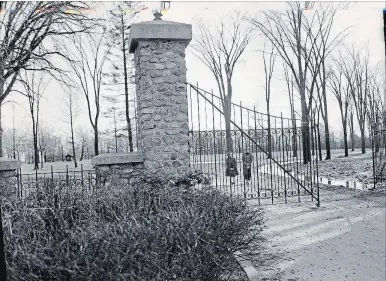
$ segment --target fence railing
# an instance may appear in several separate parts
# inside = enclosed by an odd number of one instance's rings
[[[23,173],[19,169],[17,175],[17,193],[20,198],[26,198],[38,190],[44,188],[48,185],[52,188],[56,187],[59,190],[63,192],[68,192],[72,190],[80,190],[86,192],[95,191],[98,179],[94,169],[84,169],[82,164],[79,170],[69,170],[68,167],[64,170],[56,170],[54,171],[51,165],[51,172],[40,172],[36,171],[28,173]]]
[[[317,149],[316,132],[312,117],[309,125],[304,125],[300,119],[265,114],[233,103],[226,105],[221,98],[194,85],[188,84],[189,114],[189,139],[191,162],[191,166],[206,173],[210,178],[213,186],[231,195],[254,199],[258,199],[259,205],[262,199],[270,199],[271,204],[280,197],[284,199],[284,204],[293,197],[300,203],[300,196],[309,196],[319,204],[319,189]],[[227,155],[228,151],[233,154],[236,171],[234,175],[229,174],[228,163],[232,162]],[[253,159],[247,163],[246,158]],[[249,154],[245,156],[247,149]]]

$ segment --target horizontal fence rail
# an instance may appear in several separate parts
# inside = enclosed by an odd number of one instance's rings
[[[294,118],[287,118],[261,113],[243,106],[231,103],[226,105],[221,98],[194,85],[188,84],[189,114],[189,138],[191,162],[192,167],[203,172],[210,178],[212,186],[233,196],[243,197],[247,199],[257,199],[259,204],[266,199],[271,203],[278,202],[281,197],[284,204],[290,200],[300,202],[300,196],[308,196],[319,204],[319,193],[318,170],[316,153],[317,147],[315,126],[302,126],[302,120]],[[229,174],[228,164],[230,161],[227,156],[228,151],[233,154],[235,166],[234,174]],[[224,108],[228,110],[226,114]]]

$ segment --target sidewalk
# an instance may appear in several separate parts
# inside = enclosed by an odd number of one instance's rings
[[[255,261],[253,266],[260,272],[263,281],[273,280],[292,281],[301,281],[305,280],[326,281],[334,280],[339,281],[385,281],[385,193],[356,197],[359,192],[340,188],[322,188],[321,193],[321,207],[317,208],[311,203],[265,206],[266,227],[262,233],[268,239],[267,250],[274,252],[271,260],[260,265],[260,261]]]

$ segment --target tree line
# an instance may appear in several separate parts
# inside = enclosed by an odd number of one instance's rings
[[[193,52],[210,71],[217,82],[218,92],[222,102],[222,109],[225,115],[227,150],[232,151],[232,139],[230,133],[231,108],[233,93],[233,79],[237,64],[241,61],[252,42],[264,42],[263,46],[258,50],[262,55],[265,82],[262,86],[265,93],[265,106],[268,117],[267,126],[268,132],[268,153],[271,154],[271,124],[270,120],[272,93],[271,86],[273,75],[281,79],[283,72],[287,87],[292,120],[300,116],[302,123],[302,133],[303,163],[310,161],[314,142],[318,142],[320,160],[322,160],[322,145],[326,151],[325,159],[331,159],[331,141],[328,94],[332,93],[339,106],[345,156],[349,155],[349,142],[352,152],[355,148],[355,125],[359,127],[361,153],[365,153],[368,136],[366,132],[371,133],[371,127],[380,120],[383,110],[383,102],[382,97],[383,83],[378,66],[370,64],[368,49],[357,46],[348,47],[345,43],[345,38],[350,34],[351,26],[334,33],[332,32],[338,11],[348,7],[349,3],[321,3],[307,2],[312,11],[306,11],[303,2],[289,2],[286,9],[280,10],[261,11],[254,17],[237,11],[223,18],[214,26],[209,26],[198,20],[198,32],[193,47]],[[316,140],[313,139],[311,130],[315,130]]]
[[[75,131],[74,125],[79,114],[80,108],[87,108],[88,121],[93,133],[93,138],[86,141],[93,142],[93,152],[88,155],[98,155],[102,151],[118,151],[118,143],[126,142],[121,139],[126,138],[129,152],[135,150],[135,99],[133,83],[133,64],[128,54],[128,36],[131,24],[135,19],[135,14],[124,12],[130,8],[134,8],[140,2],[118,2],[110,3],[110,13],[102,16],[89,13],[81,13],[82,9],[89,8],[88,3],[75,1],[52,2],[10,2],[0,1],[0,10],[5,11],[0,14],[0,114],[1,117],[1,107],[7,100],[12,101],[12,95],[21,95],[27,100],[31,124],[31,142],[18,140],[28,146],[32,145],[35,170],[44,164],[39,159],[47,158],[45,154],[52,154],[56,143],[61,143],[62,148],[61,157],[68,141],[71,148],[66,150],[73,158],[76,166],[77,153],[80,153],[80,160],[85,156],[84,146],[77,152],[80,143],[85,141],[84,134]],[[69,131],[69,139],[60,141],[49,138],[41,123],[41,103],[47,88],[53,81],[61,87],[64,93],[62,114]],[[0,157],[4,152],[13,158],[20,158],[20,145],[16,145],[15,132],[7,132],[4,138],[0,120]],[[105,132],[100,129],[100,118],[110,118],[114,123],[114,129]],[[12,145],[5,148],[2,141],[9,138],[9,133],[13,136]],[[110,134],[114,135],[114,148],[107,144]],[[50,152],[44,147],[46,142],[50,143]],[[56,151],[56,158],[60,158],[60,152]],[[24,154],[30,155],[27,148]],[[81,12],[65,12],[69,10]],[[122,119],[126,124],[122,125]]]
[[[31,123],[30,134],[32,141],[19,141],[33,148],[33,158],[35,169],[39,168],[39,159],[45,158],[46,142],[54,143],[56,159],[61,157],[58,147],[70,145],[66,151],[75,159],[83,159],[86,152],[82,143],[92,144],[92,149],[86,155],[97,155],[104,151],[133,151],[136,145],[135,94],[133,62],[128,53],[128,38],[131,25],[135,20],[134,15],[123,12],[136,6],[140,2],[128,2],[110,3],[114,8],[111,13],[102,16],[89,13],[68,13],[64,11],[89,7],[85,2],[0,2],[0,9],[7,11],[0,14],[0,107],[14,95],[21,95],[28,101]],[[333,33],[334,24],[339,10],[350,4],[332,3],[308,3],[312,8],[311,12],[304,11],[303,2],[289,2],[285,10],[260,11],[255,17],[236,11],[223,18],[213,27],[206,24],[201,20],[194,24],[194,40],[191,45],[194,54],[211,71],[216,82],[225,117],[227,151],[233,151],[231,132],[231,114],[234,76],[237,66],[253,42],[260,42],[259,51],[262,57],[265,83],[261,86],[264,91],[265,109],[268,116],[267,127],[271,128],[272,94],[271,84],[274,78],[282,78],[286,81],[291,118],[301,118],[303,160],[306,164],[315,152],[312,148],[315,141],[319,143],[318,158],[322,159],[322,146],[326,151],[325,159],[331,159],[331,140],[328,95],[332,94],[339,106],[345,155],[355,148],[355,127],[359,128],[361,152],[365,154],[367,134],[383,113],[383,102],[381,96],[383,85],[379,70],[370,63],[369,52],[357,46],[345,46],[345,39],[350,32],[350,27]],[[54,141],[49,137],[40,118],[41,100],[45,98],[47,87],[54,82],[59,84],[64,94],[62,114],[66,127],[68,138]],[[0,118],[0,157],[3,152],[14,158],[20,154],[14,129],[7,132],[3,138]],[[87,141],[75,126],[81,108],[86,108],[91,134],[87,129]],[[101,118],[109,118],[112,125],[105,132],[100,129]],[[268,153],[272,150],[270,130],[268,130]],[[127,147],[119,149],[124,142]],[[311,138],[314,134],[311,129],[315,130],[315,139]],[[20,135],[29,136],[23,131]]]

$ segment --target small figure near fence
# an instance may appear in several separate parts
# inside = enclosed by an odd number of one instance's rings
[[[237,168],[237,166],[236,159],[234,158],[232,153],[228,152],[227,154],[226,165],[226,176],[229,177],[230,177],[231,184],[235,184],[234,179],[237,175],[239,175]]]
[[[248,147],[242,157],[243,167],[244,182],[245,180],[246,182],[246,184],[249,185],[249,181],[251,180],[251,168],[253,160],[253,156],[250,152],[250,148]]]

